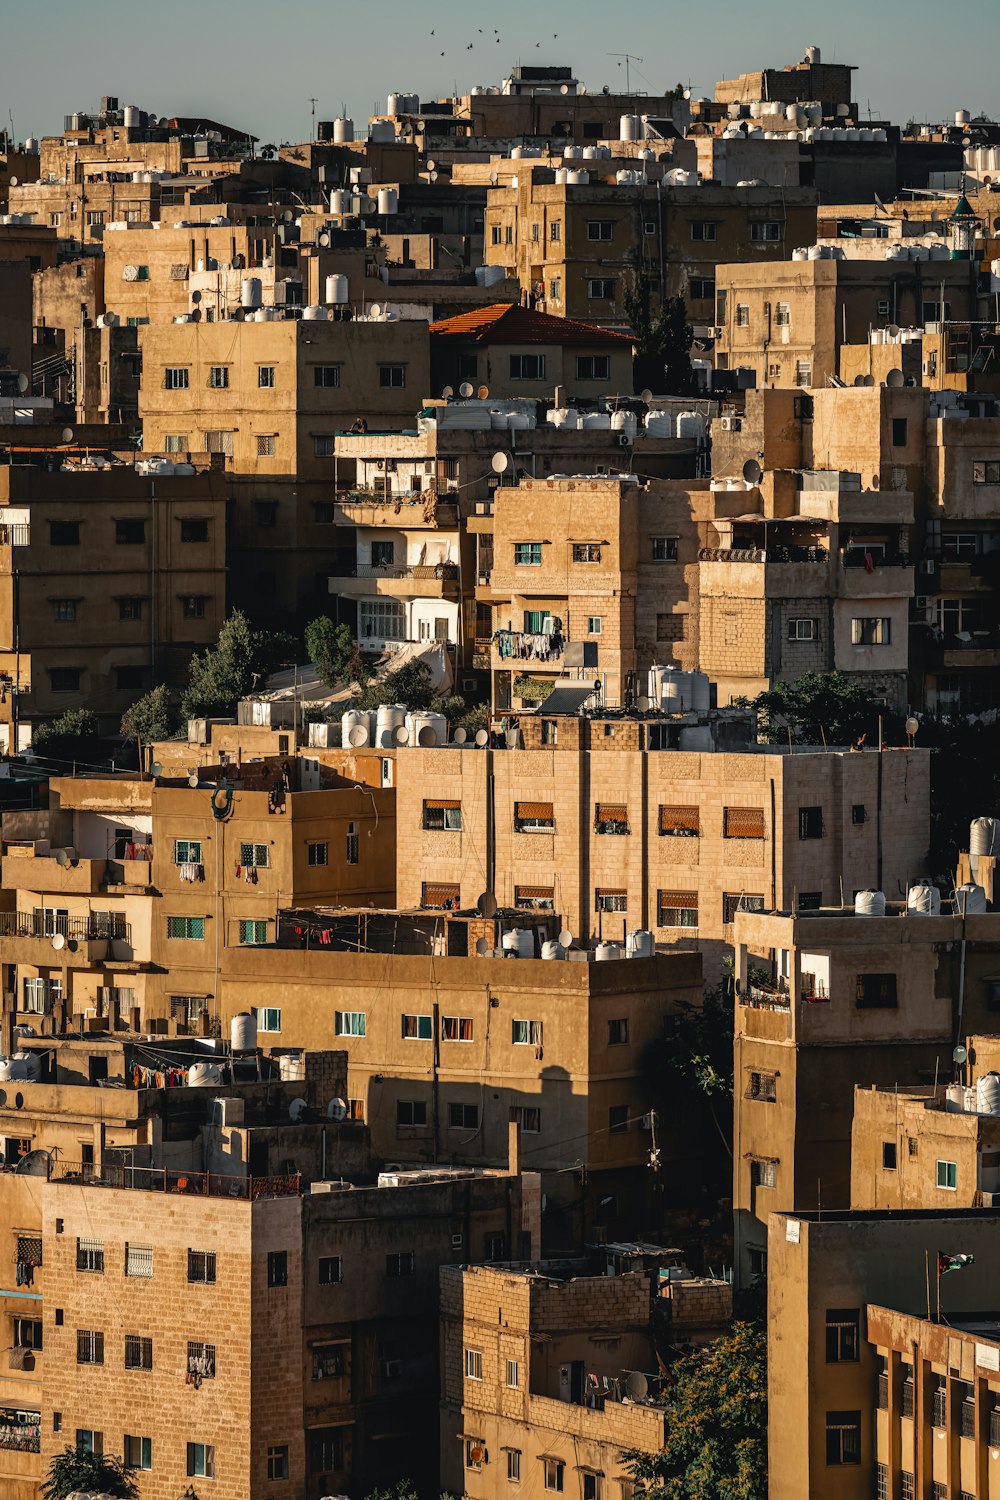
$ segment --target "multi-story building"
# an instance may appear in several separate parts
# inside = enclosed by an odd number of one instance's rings
[[[733,937],[736,913],[836,904],[869,886],[902,891],[922,872],[928,841],[928,755],[921,751],[851,752],[770,748],[746,744],[747,720],[738,713],[680,716],[544,713],[523,716],[510,748],[409,747],[396,751],[397,898],[401,906],[473,908],[484,888],[508,911],[552,911],[583,943],[602,938],[622,942],[633,928],[652,931],[658,944],[700,948],[713,971]]]
[[[983,1090],[977,1099],[975,1084],[933,1085],[923,1087],[855,1088],[851,1168],[851,1208],[856,1210],[990,1207],[995,1193],[1000,1201],[1000,1118],[986,1111]]]
[[[59,473],[40,462],[5,466],[0,474],[0,511],[4,543],[0,550],[0,669],[19,690],[4,694],[0,732],[7,752],[29,744],[31,723],[83,705],[97,713],[102,727],[115,731],[123,712],[147,689],[160,682],[183,683],[191,652],[213,642],[225,617],[225,500],[220,477],[208,472],[175,472],[173,464],[134,466],[83,461]]]
[[[929,1145],[919,1145],[912,1162],[904,1120],[920,1107],[906,1102],[906,1088],[947,1076],[958,1039],[990,1028],[1000,925],[992,912],[963,917],[958,907],[931,916],[911,911],[868,917],[844,910],[737,915],[735,932],[736,1010],[734,1069],[734,1197],[737,1275],[744,1280],[765,1270],[767,1216],[776,1210],[846,1208],[857,1198],[858,1206],[913,1207],[900,1197],[903,1170],[926,1176]],[[858,814],[882,824],[886,846],[909,829],[913,801],[899,784],[894,814],[872,802]],[[922,871],[923,851],[917,835],[899,888],[900,895]],[[920,1206],[954,1206],[955,1183],[941,1193],[928,1191]],[[872,1153],[885,1146],[886,1176],[873,1177]],[[844,896],[850,902],[859,880],[845,871]],[[971,1202],[977,1186],[963,1170],[965,1200]],[[867,1179],[852,1185],[852,1121],[855,1134],[855,1171]],[[879,885],[888,891],[895,886],[883,866]],[[888,1131],[875,1140],[877,1115]],[[855,1088],[862,1105],[855,1116]]]
[[[998,1345],[993,1271],[998,1250],[998,1220],[994,1210],[902,1212],[839,1212],[772,1213],[769,1221],[768,1348],[769,1495],[771,1499],[864,1500],[873,1494],[934,1497],[969,1495],[985,1500],[993,1490]],[[938,1256],[972,1256],[966,1268],[938,1279]],[[937,1292],[940,1284],[941,1316],[938,1321]]]
[[[555,386],[571,399],[613,395],[630,396],[633,389],[632,368],[633,336],[543,313],[535,309],[506,302],[431,324],[432,383],[435,391],[468,382],[495,398],[546,397]]]

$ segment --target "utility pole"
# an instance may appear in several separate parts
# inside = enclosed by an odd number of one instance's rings
[[[310,138],[311,142],[315,142],[316,138],[316,127],[315,123],[317,98],[311,96],[309,100],[311,107],[311,134]]]

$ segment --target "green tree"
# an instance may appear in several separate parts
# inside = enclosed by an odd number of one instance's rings
[[[123,738],[137,742],[148,743],[169,738],[175,733],[178,726],[177,712],[170,691],[166,685],[161,684],[151,690],[131,706],[122,717],[120,731]]]
[[[650,389],[656,394],[692,395],[698,388],[690,360],[693,333],[687,318],[686,306],[683,297],[667,297],[654,312],[652,302],[652,285],[649,275],[642,269],[634,273],[625,295],[625,312],[639,348],[634,363],[634,385],[637,390]]]
[[[430,670],[422,661],[414,660],[365,683],[356,701],[358,706],[364,709],[376,709],[382,705],[399,704],[411,710],[426,710],[431,708],[436,696]]]
[[[686,1124],[693,1107],[709,1115],[726,1154],[715,1163],[725,1178],[731,1170],[728,1160],[732,1153],[731,1140],[733,1071],[734,1005],[731,982],[707,990],[701,1006],[679,1001],[665,1020],[661,1033],[646,1046],[639,1063],[646,1086],[664,1121]]]
[[[118,1497],[122,1500],[135,1500],[139,1493],[139,1488],[133,1476],[136,1471],[118,1458],[110,1455],[79,1451],[76,1447],[68,1446],[52,1458],[42,1490],[43,1500],[64,1500],[75,1491],[92,1492],[97,1494]]]
[[[233,711],[238,700],[251,691],[256,681],[264,678],[291,643],[287,637],[278,637],[254,629],[242,611],[235,610],[223,624],[215,646],[192,656],[189,666],[189,681],[181,699],[181,714],[184,719],[209,715],[227,715]]]
[[[321,616],[309,623],[304,632],[305,644],[310,660],[327,686],[333,688],[343,681],[358,681],[364,684],[369,676],[358,645],[346,623],[336,624],[327,616]]]
[[[767,1489],[767,1406],[766,1335],[762,1328],[752,1323],[735,1323],[724,1337],[676,1361],[660,1399],[665,1407],[665,1447],[657,1454],[629,1452],[625,1457],[647,1500],[761,1500]]]
[[[845,674],[833,673],[808,673],[791,682],[780,682],[748,703],[756,715],[758,737],[769,743],[785,742],[790,732],[794,742],[813,744],[850,745],[865,734],[868,743],[877,744],[879,708],[873,704],[868,691]],[[883,733],[898,735],[902,727],[897,718],[884,714]]]
[[[98,718],[91,710],[84,708],[67,709],[63,714],[53,720],[42,723],[33,729],[32,744],[37,748],[56,740],[62,741],[94,739],[98,736]]]

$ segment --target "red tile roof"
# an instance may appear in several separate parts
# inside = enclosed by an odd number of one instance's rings
[[[633,345],[633,336],[593,325],[554,316],[511,303],[500,303],[445,319],[431,325],[430,332],[434,335],[482,345],[493,343],[520,344],[599,345],[604,344]]]

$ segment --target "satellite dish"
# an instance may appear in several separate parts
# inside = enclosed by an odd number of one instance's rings
[[[880,484],[880,476],[877,474],[872,474],[871,485],[872,489],[877,490]]]
[[[194,290],[191,294],[191,302],[197,305],[202,301],[202,294],[200,290]]]
[[[863,374],[859,374],[854,378],[853,385],[856,387],[863,387],[865,383],[865,378]]]
[[[761,466],[757,460],[753,459],[748,459],[743,466],[742,472],[744,480],[750,484],[755,485],[759,483],[763,472]]]
[[[967,1049],[964,1045],[960,1044],[955,1047],[952,1055],[953,1061],[957,1064],[963,1064],[967,1059],[968,1054]]]
[[[492,456],[491,465],[493,472],[497,474],[503,474],[509,468],[510,460],[509,455],[499,450]]]
[[[863,383],[865,387],[873,387],[876,383],[873,375],[869,374],[864,376]]]
[[[481,729],[476,732],[475,739],[476,747],[483,748],[487,746],[489,738],[488,732],[484,729]]]
[[[435,183],[438,179],[439,174],[435,171],[431,171],[428,175],[428,179],[430,183]]]
[[[652,706],[652,700],[647,696],[643,695],[638,698],[636,705],[639,712],[647,712],[651,710]]]
[[[886,331],[887,335],[891,338],[896,338],[899,334],[899,327],[893,323],[887,326]]]
[[[199,779],[196,772],[188,776],[188,786],[192,788],[197,788],[199,784]]]
[[[435,160],[429,159],[426,164],[426,168],[428,172],[432,172],[436,170],[437,165]]]
[[[652,389],[646,388],[641,393],[641,399],[647,404],[652,401],[653,397]]]
[[[51,939],[51,946],[53,950],[60,951],[66,947],[66,938],[64,934],[56,932]]]
[[[472,1446],[469,1451],[469,1458],[474,1463],[481,1463],[484,1461],[486,1449],[482,1446],[477,1444]]]
[[[15,1173],[21,1175],[35,1177],[47,1177],[51,1158],[49,1151],[42,1149],[35,1149],[30,1151],[16,1164]]]
[[[24,394],[29,389],[29,380],[26,374],[20,372],[17,379],[17,384],[19,393]]]
[[[409,741],[409,732],[405,725],[397,725],[393,731],[393,740],[396,745],[401,746],[405,746]]]
[[[377,302],[373,302],[370,306],[370,313],[373,318],[378,318],[382,315],[383,309],[381,304]]]
[[[17,176],[12,174],[9,179],[9,185],[14,186],[18,185],[19,180]]]
[[[294,1098],[289,1105],[289,1116],[293,1123],[299,1123],[307,1111],[308,1107],[306,1100],[301,1098]]]
[[[495,187],[499,185],[499,173],[495,171],[490,174],[490,185]]]
[[[424,725],[419,730],[417,736],[417,744],[422,747],[429,748],[437,745],[438,741],[438,736],[436,730],[430,725]]]
[[[347,1112],[347,1106],[344,1100],[338,1096],[331,1099],[327,1109],[327,1117],[332,1120],[337,1122],[342,1121],[346,1118]]]
[[[905,377],[901,369],[893,368],[887,373],[886,380],[886,385],[890,388],[899,388],[905,386]]]
[[[487,956],[490,951],[489,945],[483,936],[477,940],[475,947],[476,954],[481,957]]]
[[[4,1107],[7,1102],[7,1098],[6,1091],[0,1088],[0,1108]]]
[[[478,388],[477,395],[479,400],[485,400],[489,397],[490,391],[487,385],[483,384]]]
[[[470,382],[466,381],[461,384],[459,388],[459,393],[462,398],[467,399],[472,397],[474,393],[474,387]]]
[[[354,748],[360,748],[366,745],[368,741],[368,731],[366,727],[362,725],[355,725],[350,730],[348,734],[348,741],[350,746]]]
[[[65,848],[56,851],[54,856],[57,864],[63,868],[67,867],[70,863],[69,854]]]
[[[491,918],[496,915],[498,908],[496,897],[492,890],[486,890],[479,897],[476,904],[478,913],[485,918]]]
[[[294,218],[294,211],[290,209],[285,209],[282,214],[282,221],[287,224],[293,223]]]
[[[468,738],[468,734],[464,727],[460,726],[454,730],[453,742],[460,746],[465,745]]]
[[[573,935],[569,929],[565,928],[560,931],[558,938],[559,945],[564,949],[569,949],[573,941]]]
[[[632,1401],[641,1401],[648,1395],[648,1382],[645,1376],[641,1372],[635,1371],[629,1374],[626,1381],[626,1392]]]
[[[69,938],[66,943],[67,949],[70,953],[74,953],[78,951],[79,945],[77,939]]]
[[[454,395],[454,389],[450,386],[445,386],[442,392],[442,398],[449,401]]]
[[[67,427],[62,430],[61,437],[62,443],[67,444],[73,441],[75,435],[72,428]]]
[[[153,761],[150,767],[150,773],[153,777],[157,777],[161,775],[163,771],[162,763],[158,761]]]

